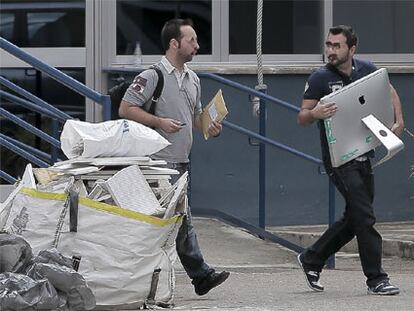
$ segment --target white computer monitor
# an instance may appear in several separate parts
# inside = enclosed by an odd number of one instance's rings
[[[335,102],[338,107],[336,114],[332,117],[324,120],[331,161],[333,167],[338,167],[364,154],[382,144],[361,120],[367,116],[372,115],[387,127],[391,128],[394,122],[394,115],[391,97],[389,80],[387,70],[382,68],[324,97],[320,101],[321,104]]]

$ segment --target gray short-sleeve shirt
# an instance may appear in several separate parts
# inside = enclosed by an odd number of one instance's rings
[[[163,61],[157,64],[164,76],[164,86],[160,97],[156,105],[155,115],[161,117],[174,119],[186,124],[182,129],[175,133],[167,133],[158,128],[154,129],[172,144],[152,156],[152,158],[165,160],[171,163],[185,163],[189,162],[189,156],[191,149],[193,139],[192,130],[194,118],[201,113],[201,87],[199,78],[193,71],[187,68],[181,85],[180,87],[176,76],[171,68],[167,69],[164,63],[167,60],[163,58]],[[136,76],[124,96],[123,100],[133,105],[144,106],[147,110],[158,81],[157,73],[153,70],[146,70]]]

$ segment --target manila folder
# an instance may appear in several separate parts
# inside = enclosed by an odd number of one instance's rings
[[[223,97],[221,88],[213,98],[209,103],[203,110],[201,114],[201,122],[202,130],[205,140],[209,139],[208,129],[210,125],[213,120],[219,122],[223,121],[228,113]]]

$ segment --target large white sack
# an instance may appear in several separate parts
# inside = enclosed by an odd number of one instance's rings
[[[136,308],[142,306],[150,291],[152,276],[155,269],[161,268],[155,301],[167,304],[172,303],[175,286],[175,280],[174,263],[177,257],[175,246],[175,240],[183,217],[177,216],[165,220],[81,197],[79,200],[77,232],[69,232],[69,211],[65,206],[67,195],[43,192],[28,188],[24,188],[14,197],[9,213],[0,214],[8,219],[0,219],[0,223],[6,223],[2,229],[23,236],[31,245],[34,253],[51,247],[58,236],[57,250],[69,258],[76,254],[81,256],[79,271],[95,295],[97,307],[114,308]]]
[[[60,138],[61,142],[61,148],[64,153],[69,159],[80,156],[85,157],[112,157],[121,156],[125,157],[130,156],[146,156],[157,152],[170,144],[167,140],[154,130],[139,123],[130,120],[120,119],[98,123],[94,123],[72,120],[67,120],[64,125]]]

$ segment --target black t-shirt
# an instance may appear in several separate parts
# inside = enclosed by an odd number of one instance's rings
[[[319,101],[323,97],[369,74],[377,70],[377,68],[372,62],[357,59],[353,59],[353,69],[350,77],[340,71],[335,67],[329,64],[326,65],[318,69],[311,74],[307,81],[303,97],[305,99],[311,99]],[[328,145],[326,137],[324,124],[323,120],[319,120],[318,125],[320,132],[320,136],[323,162],[328,173],[332,169]]]

